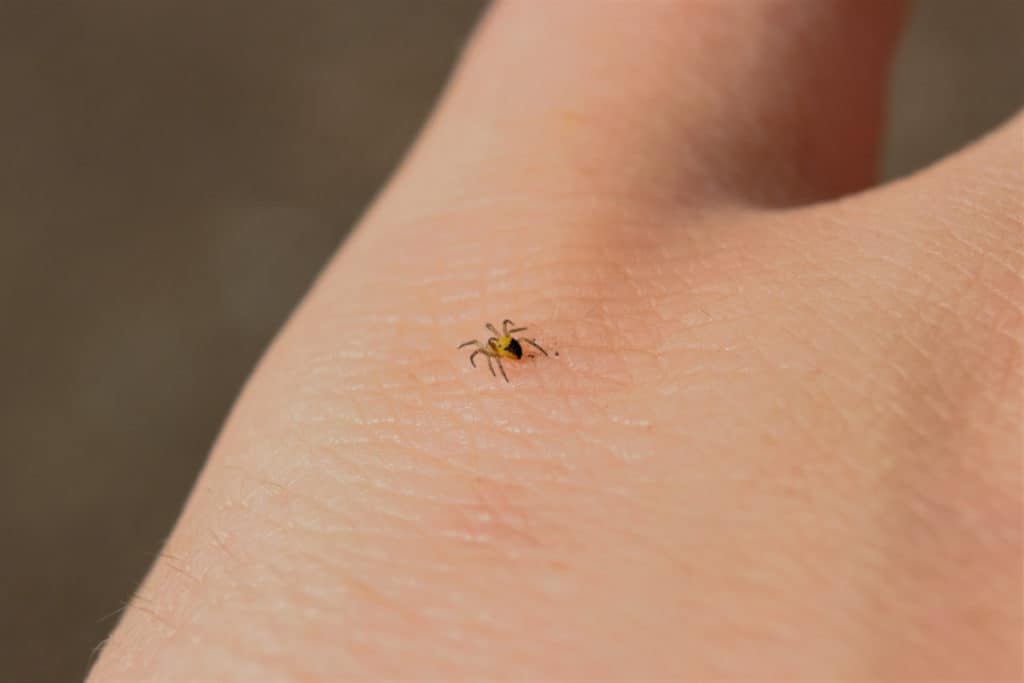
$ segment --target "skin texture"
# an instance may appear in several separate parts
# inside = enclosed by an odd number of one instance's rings
[[[1024,117],[1017,117],[975,145],[910,178],[871,191],[885,75],[903,16],[897,3],[844,0],[608,3],[505,2],[492,9],[477,32],[441,104],[407,159],[269,350],[241,396],[166,547],[97,661],[89,680],[335,680],[367,678],[975,679],[1021,677],[1021,480],[1024,323]],[[510,384],[470,366],[456,345],[511,317],[555,356],[505,362]]]

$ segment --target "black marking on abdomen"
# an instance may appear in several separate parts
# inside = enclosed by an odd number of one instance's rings
[[[518,359],[522,359],[523,351],[521,346],[517,340],[513,338],[510,341],[508,345],[507,350],[512,354]]]

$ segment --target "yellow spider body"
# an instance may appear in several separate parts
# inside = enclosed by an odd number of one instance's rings
[[[516,332],[526,331],[526,327],[515,328],[511,320],[504,320],[501,333],[491,324],[486,324],[487,329],[494,335],[487,340],[486,344],[474,339],[459,345],[460,349],[473,344],[477,347],[469,357],[471,365],[475,367],[475,358],[479,353],[486,357],[492,375],[496,376],[492,361],[496,362],[505,382],[509,381],[502,363],[502,359],[513,360],[518,360],[522,358],[524,353],[520,340],[513,336]],[[549,354],[532,339],[522,337],[522,341],[534,347],[546,356]]]
[[[510,335],[504,335],[497,339],[492,346],[498,357],[518,360],[522,358],[523,352],[521,345],[515,338]]]

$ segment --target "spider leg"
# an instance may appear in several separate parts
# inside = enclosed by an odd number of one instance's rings
[[[488,355],[486,355],[489,368],[493,376],[497,377],[496,376],[492,362],[492,356]]]
[[[500,359],[499,358],[495,358],[495,360],[500,370],[502,375],[506,382],[509,382],[508,378],[506,374],[502,363]]]
[[[510,320],[506,319],[502,322],[503,329],[506,335],[510,333],[509,327],[514,327],[514,323]]]
[[[486,323],[485,327],[495,335],[495,337],[499,337],[502,336],[497,330],[491,323]]]
[[[549,355],[545,350],[532,339],[527,338],[523,337],[522,340],[528,343],[536,348],[542,352],[545,356]]]
[[[470,345],[475,344],[480,345],[480,342],[478,340],[474,339],[463,343],[458,346],[459,349],[463,348]]]
[[[469,358],[471,364],[475,369],[475,359],[474,361],[475,356],[485,352],[481,349],[478,349],[473,352]]]
[[[518,332],[524,331],[529,328],[525,327],[521,327],[517,328],[511,329],[506,332],[506,334],[510,335],[514,334]]]

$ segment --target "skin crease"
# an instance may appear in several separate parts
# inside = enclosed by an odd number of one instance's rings
[[[908,179],[854,195],[873,180],[884,78],[902,19],[897,4],[838,0],[768,0],[758,3],[500,3],[482,23],[437,111],[403,165],[267,353],[242,394],[164,551],[99,657],[89,680],[343,680],[357,678],[685,678],[691,680],[866,679],[1018,679],[1021,675],[1021,482],[1024,309],[1024,118],[1019,116],[973,146]],[[456,345],[507,317],[525,326],[555,356],[506,363],[510,385],[470,366]]]

